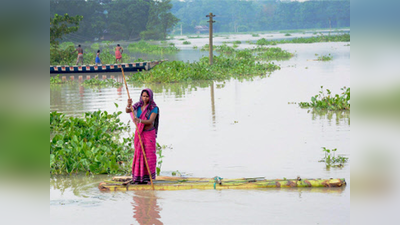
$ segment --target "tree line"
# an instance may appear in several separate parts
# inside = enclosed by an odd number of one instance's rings
[[[75,32],[69,34],[64,37],[65,40],[70,40],[82,42],[86,41],[103,40],[128,40],[151,39],[165,39],[168,33],[176,24],[178,20],[170,11],[172,7],[170,0],[157,1],[151,0],[76,0],[72,1],[68,0],[50,0],[50,16],[67,14],[72,17],[78,16],[82,16],[82,20],[79,23],[79,29]]]
[[[246,32],[257,31],[280,30],[302,29],[350,27],[350,0],[342,0],[330,1],[318,0],[299,2],[272,0],[191,0],[182,1],[178,0],[172,0],[173,7],[171,11],[180,21],[175,30],[180,30],[182,26],[183,33],[193,33],[195,25],[208,25],[208,18],[205,16],[211,12],[216,15],[215,19],[217,22],[213,24],[214,32]]]
[[[277,30],[308,29],[350,27],[350,0],[339,0],[335,1],[317,0],[303,2],[283,0],[175,0],[56,0],[50,0],[50,16],[59,15],[82,16],[78,30],[65,36],[66,41],[79,42],[101,40],[126,40],[155,39],[165,39],[172,30],[174,34],[180,34],[181,28],[184,34],[196,33],[195,26],[208,24],[206,15],[211,12],[215,15],[214,32],[249,32]]]

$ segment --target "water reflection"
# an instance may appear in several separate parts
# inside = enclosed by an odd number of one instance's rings
[[[348,110],[333,111],[325,110],[308,110],[308,113],[310,113],[312,117],[312,120],[328,120],[330,124],[334,118],[334,120],[336,125],[340,125],[342,121],[343,122],[350,126],[350,111]]]
[[[88,190],[98,186],[101,181],[110,179],[110,175],[105,175],[87,176],[84,174],[80,174],[76,175],[54,175],[50,176],[50,190],[55,190],[59,191],[62,196],[66,192],[72,192],[75,196],[80,197],[85,197],[85,194],[88,194]]]
[[[157,197],[156,192],[152,191],[135,191],[135,195],[133,198],[133,202],[131,203],[133,207],[133,216],[139,224],[147,224],[145,225],[151,224],[160,225],[164,224],[160,221],[161,217],[160,214],[161,208],[157,203]]]
[[[215,112],[215,108],[214,93],[214,83],[213,81],[210,85],[210,90],[211,94],[210,92],[211,98],[211,104],[212,118],[213,124],[212,122],[214,129],[215,127],[215,121],[216,123],[215,118],[216,120]]]

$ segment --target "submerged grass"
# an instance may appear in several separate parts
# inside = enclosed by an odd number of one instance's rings
[[[350,110],[350,88],[346,88],[346,87],[341,88],[342,92],[341,95],[337,94],[333,96],[330,90],[326,89],[327,94],[325,95],[323,88],[323,86],[321,86],[321,90],[318,95],[311,97],[311,102],[301,102],[300,101],[299,106],[303,108],[313,108],[319,110],[319,109],[338,110]]]

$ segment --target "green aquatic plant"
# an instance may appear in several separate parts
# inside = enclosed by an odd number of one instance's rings
[[[81,117],[67,117],[64,113],[50,112],[50,174],[67,174],[83,172],[87,174],[128,174],[131,170],[131,164],[134,153],[133,135],[128,133],[131,131],[130,122],[127,125],[120,121],[119,116],[122,112],[115,112],[111,114],[106,111],[87,112]],[[168,147],[157,144],[157,154],[161,160],[163,158],[162,151]],[[161,171],[162,160],[158,162],[157,173]],[[128,137],[124,137],[127,132]]]
[[[128,81],[133,82],[160,83],[168,83],[182,81],[205,80],[224,80],[232,77],[237,78],[246,77],[250,77],[258,75],[265,75],[269,72],[280,69],[281,68],[273,63],[267,63],[258,61],[256,57],[248,50],[234,50],[229,54],[222,51],[220,56],[214,56],[214,61],[213,65],[209,65],[209,57],[203,57],[197,62],[168,61],[158,65],[149,71],[142,71],[137,73],[133,76],[128,76]]]
[[[156,172],[158,177],[160,174],[163,161],[164,155],[162,154],[164,149],[168,148],[170,149],[173,147],[169,147],[165,145],[162,145],[162,146],[158,143],[156,143],[156,149],[157,159],[157,163]]]
[[[234,47],[231,47],[226,44],[222,44],[224,45],[218,45],[214,46],[215,51],[227,54],[230,54],[235,51]]]
[[[286,33],[285,36],[291,36],[291,34],[290,33]]]
[[[188,45],[192,43],[188,41],[184,41],[185,42],[181,42],[183,43],[181,44]]]
[[[96,52],[99,48],[100,50],[100,46],[99,43],[94,43],[91,45],[91,49],[95,50]]]
[[[198,35],[196,36],[189,36],[186,38],[192,39],[203,38]]]
[[[50,77],[50,84],[58,84],[65,83],[58,77],[60,76],[58,73],[58,75],[54,77]]]
[[[348,158],[340,155],[337,155],[336,157],[335,152],[337,151],[336,147],[335,149],[327,149],[326,147],[322,147],[322,151],[324,152],[324,158],[319,161],[320,162],[324,162],[327,168],[334,167],[343,167],[344,165],[348,160]]]
[[[234,44],[241,44],[242,42],[238,40],[231,42]]]
[[[294,33],[298,33],[302,30],[281,30],[283,31],[279,31],[279,33],[283,33],[287,34]]]
[[[264,38],[257,40],[256,44],[259,45],[269,45],[276,44],[295,43],[309,43],[328,42],[349,42],[350,40],[350,34],[334,35],[328,35],[328,36],[321,34],[322,35],[305,38],[296,38],[289,40],[268,40]]]
[[[337,94],[333,96],[330,90],[326,89],[327,94],[324,93],[323,86],[321,86],[321,90],[320,90],[318,95],[311,97],[311,102],[300,102],[299,105],[302,108],[313,108],[319,110],[319,109],[338,110],[350,110],[350,88],[346,88],[346,87],[341,88],[342,92],[341,95]]]
[[[204,44],[206,45],[202,46],[200,50],[203,51],[208,51],[209,49],[209,44]],[[214,47],[215,47],[215,46],[214,45]]]
[[[257,58],[259,59],[268,60],[285,60],[289,59],[294,56],[294,54],[282,49],[277,47],[273,47],[267,48],[257,47],[259,48],[256,48],[252,51],[259,51]]]
[[[120,135],[122,131],[129,131],[131,127],[122,123],[118,116],[123,112],[116,112],[112,114],[100,110],[95,112],[88,112],[84,114],[82,118],[76,117],[66,117],[63,113],[53,112],[50,113],[50,173],[55,174],[84,172],[96,174],[109,173],[113,174],[120,173],[125,173],[129,171],[129,163],[133,155],[133,137],[121,138]]]
[[[333,59],[334,58],[330,55],[332,54],[327,54],[329,55],[325,55],[319,56],[317,60],[320,61],[329,61]]]
[[[172,42],[171,44],[170,42],[168,47],[165,47],[157,45],[153,45],[141,40],[141,41],[129,44],[128,49],[132,52],[138,52],[145,53],[158,54],[175,53],[179,51],[179,49],[175,47],[175,46]]]
[[[252,37],[259,37],[261,35],[257,34],[252,34]]]
[[[123,84],[115,80],[110,78],[108,79],[101,80],[97,77],[99,76],[97,74],[94,78],[87,80],[85,80],[82,84],[83,86],[87,86],[94,87],[92,86],[107,87],[119,87]]]

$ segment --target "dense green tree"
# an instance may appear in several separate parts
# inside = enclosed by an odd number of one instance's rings
[[[62,16],[57,14],[55,14],[53,18],[50,18],[50,44],[53,45],[58,45],[60,40],[67,34],[74,32],[76,32],[79,28],[79,23],[83,18],[84,17],[78,15],[73,17],[66,14]]]

